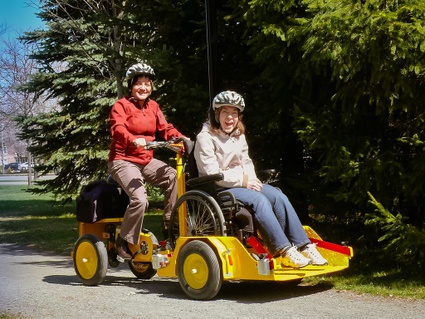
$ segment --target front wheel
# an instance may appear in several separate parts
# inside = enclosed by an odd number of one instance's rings
[[[74,268],[77,275],[84,285],[95,286],[103,282],[106,275],[108,263],[108,256],[106,248],[103,242],[94,234],[85,234],[78,239],[74,248]]]
[[[195,240],[190,242],[182,248],[177,260],[177,272],[180,285],[185,293],[191,298],[199,300],[206,300],[214,298],[221,288],[223,280],[222,277],[220,264],[214,250],[205,242],[199,240]]]

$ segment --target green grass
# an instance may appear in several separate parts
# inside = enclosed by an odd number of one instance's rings
[[[0,243],[16,243],[39,250],[44,251],[52,252],[63,255],[69,255],[73,248],[74,243],[78,238],[78,223],[76,219],[75,212],[76,207],[74,202],[64,205],[55,204],[52,197],[48,194],[38,195],[33,194],[27,191],[27,187],[20,185],[0,185]],[[162,239],[160,230],[161,228],[162,211],[157,209],[152,209],[147,212],[144,222],[144,227],[150,230],[160,239]]]
[[[78,225],[75,215],[75,202],[65,205],[54,205],[51,195],[35,195],[28,192],[25,186],[8,185],[0,186],[0,243],[15,243],[33,248],[39,251],[48,251],[63,255],[69,255],[78,236]],[[422,277],[417,274],[408,275],[399,269],[388,271],[383,271],[378,267],[370,269],[362,268],[360,261],[359,253],[355,251],[355,256],[351,262],[350,268],[340,273],[332,275],[308,278],[303,281],[304,285],[328,284],[339,290],[348,290],[360,293],[383,296],[418,299],[425,299],[425,285]],[[161,231],[162,209],[152,208],[146,214],[143,226],[153,232],[161,240]],[[19,318],[0,313],[0,318]],[[158,207],[158,205],[151,205],[151,207]]]
[[[424,282],[413,277],[408,278],[401,272],[394,271],[384,272],[377,270],[369,274],[350,273],[349,271],[334,275],[330,275],[321,277],[311,277],[305,280],[305,283],[310,285],[325,284],[330,284],[337,290],[353,291],[362,294],[368,294],[377,296],[394,297],[409,299],[425,299],[425,287]]]

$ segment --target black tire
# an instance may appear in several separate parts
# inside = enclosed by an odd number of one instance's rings
[[[169,234],[170,244],[173,250],[175,247],[176,241],[179,236],[226,236],[226,227],[224,217],[220,207],[214,198],[205,192],[197,190],[192,190],[183,194],[178,200],[172,211],[169,228]],[[187,214],[186,218],[187,232],[183,233],[180,231],[179,224],[179,211],[180,207],[186,208]]]
[[[108,263],[110,267],[114,268],[118,267],[120,263],[117,259],[117,251],[114,249],[110,249],[108,252]]]
[[[103,242],[94,234],[85,234],[79,238],[75,244],[73,258],[75,272],[84,285],[91,286],[95,286],[102,283],[106,275],[108,263],[108,256],[106,248]]]
[[[156,275],[157,271],[153,268],[152,263],[148,263],[140,262],[129,261],[128,263],[131,271],[138,279],[149,279]]]
[[[183,247],[180,252],[177,261],[177,272],[180,285],[184,292],[191,298],[199,300],[206,300],[214,298],[221,288],[223,280],[219,261],[213,249],[205,242],[198,240],[193,240]]]

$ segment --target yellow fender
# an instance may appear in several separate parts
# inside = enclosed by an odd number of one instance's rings
[[[349,260],[352,256],[352,248],[325,242],[310,228],[306,226],[306,231],[313,241],[330,244],[328,248],[323,248],[319,243],[317,247],[324,257],[328,260],[329,264],[325,266],[316,266],[310,265],[300,269],[295,269],[282,266],[279,258],[260,259],[255,251],[248,251],[236,237],[206,236],[208,237],[178,237],[176,244],[176,249],[172,252],[168,251],[163,253],[168,256],[170,262],[167,267],[158,269],[158,276],[163,277],[177,278],[176,265],[179,252],[184,245],[193,240],[201,240],[207,243],[214,249],[221,264],[223,280],[250,280],[273,281],[283,281],[298,280],[305,277],[316,276],[340,271],[347,268],[349,264]],[[336,251],[332,245],[338,246]]]

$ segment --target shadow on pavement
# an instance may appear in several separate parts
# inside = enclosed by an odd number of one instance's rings
[[[220,291],[214,300],[221,300],[234,301],[240,303],[262,303],[282,300],[306,296],[332,289],[332,284],[324,283],[309,286],[299,285],[295,283],[285,282],[256,282],[242,281],[240,282],[224,282]],[[159,295],[164,298],[177,299],[189,299],[181,289],[177,279],[166,279],[155,277],[150,280],[142,280],[135,278],[119,276],[115,275],[107,275],[103,283],[99,286],[87,287],[90,289],[102,289],[103,286],[113,287],[114,286],[125,286],[137,289],[136,294],[154,294]],[[79,280],[77,276],[63,276],[58,275],[54,276],[45,276],[44,281],[49,283],[63,285],[80,286],[84,285]]]

